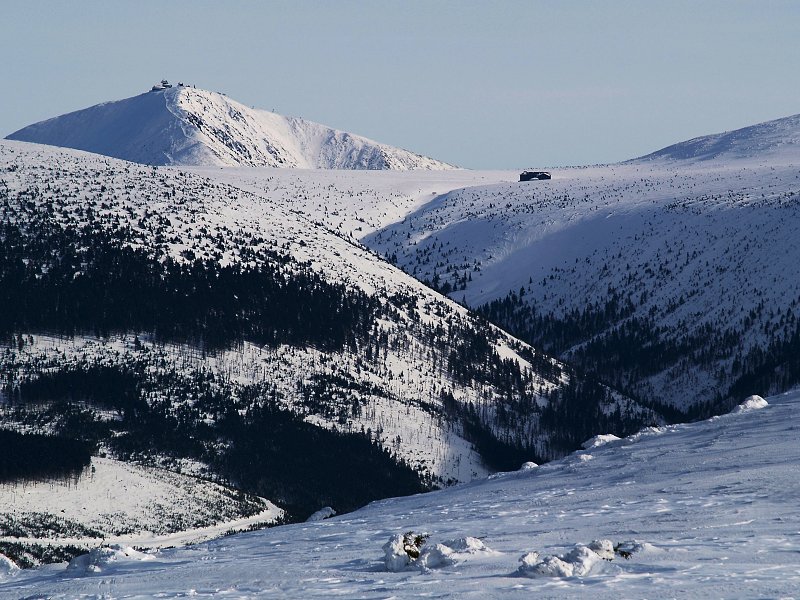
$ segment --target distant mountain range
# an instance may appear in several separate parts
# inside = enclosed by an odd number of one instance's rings
[[[334,169],[407,170],[422,169],[453,169],[452,165],[296,117],[290,117],[248,107],[221,94],[185,86],[157,87],[149,92],[123,100],[107,102],[31,125],[9,135],[6,139],[33,142],[77,149],[149,165],[202,165]]]

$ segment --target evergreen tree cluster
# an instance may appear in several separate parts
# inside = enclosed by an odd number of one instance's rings
[[[303,519],[322,506],[331,504],[340,512],[347,512],[379,498],[422,492],[434,484],[384,448],[368,433],[346,433],[314,426],[280,404],[280,396],[268,382],[257,385],[236,385],[204,371],[182,376],[172,371],[155,372],[147,360],[112,366],[88,363],[41,375],[20,384],[14,407],[14,418],[25,423],[26,413],[39,424],[46,420],[63,435],[88,441],[75,443],[91,448],[97,443],[119,459],[147,462],[157,456],[173,459],[189,458],[208,464],[219,481],[270,498],[288,511],[291,519]],[[98,418],[92,407],[115,411],[119,419]],[[315,393],[334,393],[335,385],[325,386],[318,376]],[[170,397],[153,401],[164,388],[170,390]],[[326,398],[318,397],[317,401],[323,408]]]
[[[762,315],[762,305],[752,310],[739,328],[729,323],[716,326],[706,323],[693,334],[674,335],[668,328],[656,326],[652,317],[637,315],[633,300],[613,292],[604,305],[593,305],[558,316],[540,312],[531,297],[511,292],[506,297],[484,304],[477,311],[488,319],[538,348],[542,348],[568,361],[589,375],[617,389],[646,406],[650,406],[672,422],[704,418],[727,412],[751,393],[778,393],[800,383],[800,322],[796,315],[800,299],[793,301],[779,320],[773,315]],[[719,384],[717,394],[684,410],[648,399],[648,389],[640,381],[672,366],[689,364],[712,370]],[[763,330],[771,335],[769,342],[743,351],[745,332],[765,316],[778,325]],[[552,405],[570,413],[587,403],[565,388],[559,392],[563,401]],[[562,414],[560,418],[570,419],[578,431],[587,430],[578,414]]]
[[[221,459],[221,472],[229,479],[248,491],[269,497],[283,507],[295,518],[304,518],[324,506],[334,506],[338,512],[349,512],[371,501],[391,496],[401,496],[428,491],[432,486],[408,465],[375,442],[360,434],[348,434],[315,426],[273,403],[252,407],[242,418],[234,418],[223,424],[227,436],[236,441]]]
[[[91,221],[80,230],[63,228],[47,219],[28,223],[25,228],[15,223],[0,223],[0,333],[4,338],[16,331],[46,331],[64,335],[87,334],[106,336],[113,333],[148,332],[161,341],[190,343],[211,351],[231,347],[247,340],[262,345],[293,344],[337,351],[366,333],[376,311],[377,301],[360,291],[326,281],[316,273],[275,253],[259,268],[236,264],[224,266],[209,260],[181,262],[168,257],[153,256],[146,250],[125,245],[125,232],[107,231]]]
[[[406,290],[392,292],[385,299],[362,292],[356,286],[333,283],[260,234],[202,220],[203,204],[191,197],[205,186],[181,174],[174,179],[157,173],[104,185],[118,174],[110,166],[107,173],[60,173],[48,167],[41,180],[47,189],[29,188],[13,194],[0,184],[0,337],[20,351],[29,341],[23,334],[51,333],[63,336],[143,335],[131,357],[146,354],[141,348],[168,342],[213,353],[250,342],[263,346],[313,347],[325,353],[347,351],[355,369],[395,376],[392,352],[424,362],[425,376],[441,380],[416,406],[435,416],[449,416],[495,468],[517,468],[523,460],[552,458],[570,450],[585,439],[583,425],[574,427],[569,419],[602,422],[604,393],[598,384],[579,398],[566,391],[550,411],[563,410],[548,421],[540,403],[549,384],[577,380],[578,373],[505,337],[486,320],[459,313],[446,303]],[[350,434],[321,430],[302,421],[305,415],[321,416],[332,427],[350,428],[370,396],[392,397],[391,387],[340,375],[311,373],[297,380],[297,403],[286,413],[287,403],[267,377],[256,385],[238,385],[211,372],[182,369],[118,357],[110,361],[52,364],[19,376],[1,372],[2,395],[12,400],[19,417],[37,426],[54,421],[63,435],[98,443],[118,458],[147,461],[150,455],[194,459],[210,466],[215,475],[245,487],[252,478],[260,493],[279,498],[298,515],[328,502],[341,511],[377,497],[417,491],[432,484],[377,444],[383,431]],[[438,392],[467,386],[476,401],[443,408],[435,402]],[[179,226],[147,204],[152,195],[168,199],[179,218]],[[578,416],[565,404],[588,398],[595,402]],[[549,434],[542,422],[558,430],[559,443],[541,443]],[[510,344],[530,366],[508,357],[504,348]],[[262,472],[282,456],[295,470],[273,465],[268,476]],[[311,475],[315,463],[332,476]],[[341,473],[352,463],[358,480]],[[470,276],[465,266],[458,283],[465,286]],[[610,309],[616,316],[628,309],[623,306]],[[189,194],[182,185],[199,185]],[[116,418],[97,418],[112,410]]]
[[[0,482],[19,481],[37,481],[51,479],[66,479],[76,477],[89,465],[94,448],[93,444],[83,441],[61,437],[11,431],[0,429]]]

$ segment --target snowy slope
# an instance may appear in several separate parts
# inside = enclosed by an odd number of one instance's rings
[[[247,107],[219,93],[181,86],[153,91],[123,100],[108,102],[31,125],[9,135],[7,139],[34,142],[78,149],[146,164],[165,165],[265,166],[291,168],[412,170],[417,169],[452,169],[451,165],[296,117],[289,117]]]
[[[441,480],[465,481],[488,472],[482,458],[465,438],[458,416],[447,413],[441,399],[450,394],[459,406],[474,405],[498,437],[531,439],[544,456],[550,434],[539,425],[539,417],[550,393],[579,378],[568,368],[543,356],[497,329],[485,326],[461,307],[435,293],[359,245],[315,223],[276,200],[175,169],[155,169],[81,153],[16,142],[1,143],[3,177],[10,202],[4,212],[11,223],[26,214],[45,215],[49,206],[59,206],[52,216],[60,227],[78,228],[90,212],[101,223],[116,223],[127,236],[127,244],[187,263],[191,256],[224,264],[259,264],[261,250],[279,252],[333,281],[378,297],[385,315],[373,324],[375,337],[385,338],[385,347],[375,350],[329,352],[286,345],[273,348],[244,343],[242,347],[211,356],[188,347],[134,342],[134,333],[103,339],[83,335],[65,339],[30,332],[29,342],[4,354],[2,366],[22,382],[49,370],[84,368],[96,364],[147,365],[154,381],[164,369],[174,368],[183,373],[216,372],[215,389],[235,399],[247,386],[267,384],[288,406],[315,424],[350,432],[371,430],[376,441],[421,471]],[[500,389],[492,364],[474,364],[466,381],[448,370],[449,354],[459,344],[464,331],[478,332],[496,358],[518,365],[521,381],[511,392]],[[307,408],[301,389],[322,376],[342,382],[343,389],[324,400],[329,403],[321,413]],[[613,393],[604,411],[638,414],[646,421],[658,417]],[[499,410],[517,412],[527,405],[512,430],[501,424]],[[544,363],[548,372],[540,372],[528,360]],[[158,403],[165,394],[155,389],[151,399]]]
[[[519,598],[542,597],[632,598],[657,597],[791,598],[800,590],[800,515],[796,499],[800,493],[796,471],[800,449],[796,442],[800,395],[796,392],[768,399],[770,405],[691,424],[654,429],[576,453],[558,462],[424,495],[381,501],[343,517],[238,535],[186,549],[167,550],[143,555],[120,549],[94,555],[76,565],[9,573],[0,585],[0,596],[172,598],[193,595],[208,597],[360,597]],[[427,567],[388,572],[382,547],[394,535],[410,531],[429,533]],[[580,547],[605,538],[627,555],[608,551],[605,559]],[[563,556],[573,575],[541,574],[544,565],[561,566],[551,555]],[[523,555],[534,567],[520,570]]]
[[[248,191],[300,212],[345,236],[363,241],[367,235],[400,221],[438,196],[454,189],[518,180],[518,171],[479,171],[462,169],[444,170],[387,171],[381,170],[348,171],[329,169],[305,170],[290,170],[275,168],[242,168],[188,167],[186,170]]]
[[[800,260],[796,233],[800,220],[800,147],[792,141],[798,137],[797,119],[791,118],[769,126],[763,138],[751,132],[741,158],[710,161],[643,160],[626,164],[555,170],[551,181],[472,186],[440,194],[399,221],[364,237],[362,241],[420,279],[449,285],[450,295],[475,308],[495,300],[511,299],[499,321],[516,333],[565,358],[582,359],[582,353],[595,352],[584,365],[590,368],[604,355],[613,356],[619,348],[585,349],[590,342],[608,343],[619,327],[637,319],[636,325],[662,344],[661,365],[636,366],[616,383],[643,396],[684,408],[724,392],[760,360],[753,352],[765,351],[770,344],[792,339],[795,334],[800,283],[793,275]],[[630,361],[644,357],[647,342],[640,338]],[[768,145],[772,151],[744,158]],[[546,338],[549,326],[561,337]]]
[[[662,363],[621,382],[646,397],[685,408],[723,393],[746,373],[749,354],[793,335],[800,289],[791,274],[800,258],[796,232],[799,158],[794,145],[771,138],[750,141],[751,146],[770,144],[782,150],[750,158],[694,162],[657,160],[626,164],[555,170],[550,182],[518,183],[516,172],[378,173],[290,172],[273,169],[198,169],[200,173],[281,202],[375,249],[417,278],[452,285],[451,296],[474,307],[526,290],[518,321],[535,332],[545,328],[525,321],[531,314],[587,332],[564,342],[543,336],[530,338],[537,344],[572,360],[595,335],[607,336],[632,318],[641,320],[663,340]],[[601,315],[593,327],[576,321],[574,311]],[[778,391],[784,383],[777,379],[765,384]],[[787,129],[782,139],[792,139],[798,131]],[[632,359],[648,354],[634,349]],[[741,392],[765,391],[759,385]],[[775,245],[762,242],[768,232]],[[608,318],[602,315],[617,304]]]
[[[94,457],[90,466],[80,477],[64,481],[55,480],[18,484],[0,483],[0,543],[21,543],[31,545],[72,545],[89,548],[105,543],[125,543],[143,547],[174,546],[214,538],[232,530],[242,530],[252,526],[272,523],[282,515],[282,511],[262,498],[239,494],[230,488],[170,471],[120,462],[106,458]],[[55,526],[50,522],[54,517],[60,522]]]
[[[722,161],[746,158],[755,158],[780,157],[790,153],[796,156],[800,153],[800,115],[794,115],[727,132],[703,136],[672,145],[632,161],[638,163],[661,159],[687,161]]]

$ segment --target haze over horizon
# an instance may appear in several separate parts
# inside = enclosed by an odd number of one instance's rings
[[[678,141],[798,113],[799,80],[791,75],[800,58],[800,46],[793,40],[800,17],[800,5],[790,2],[673,2],[661,5],[629,2],[549,4],[540,2],[505,2],[500,4],[399,2],[364,4],[355,2],[274,4],[142,1],[135,4],[29,2],[7,1],[0,47],[5,57],[0,137],[30,124],[102,102],[136,96],[164,77],[222,93],[249,106],[302,117],[468,168],[511,168],[613,162],[643,155]]]

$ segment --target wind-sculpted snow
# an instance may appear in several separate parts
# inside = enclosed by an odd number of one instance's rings
[[[108,102],[31,125],[9,135],[7,139],[40,143],[77,149],[146,164],[159,165],[196,165],[377,170],[452,169],[451,165],[296,117],[288,117],[242,105],[222,94],[181,86],[163,90],[153,91],[123,100]]]
[[[125,547],[112,548],[81,560],[80,565],[97,565],[98,572],[61,567],[10,573],[0,585],[0,595],[11,597],[46,596],[50,598],[93,597],[270,597],[293,598],[349,597],[370,598],[402,597],[479,598],[582,597],[604,599],[655,597],[794,597],[800,586],[800,524],[797,425],[800,414],[800,392],[769,398],[766,408],[670,428],[657,435],[635,436],[593,450],[593,461],[575,461],[572,456],[539,467],[422,495],[379,501],[349,515],[233,536],[188,548],[127,556]]]

